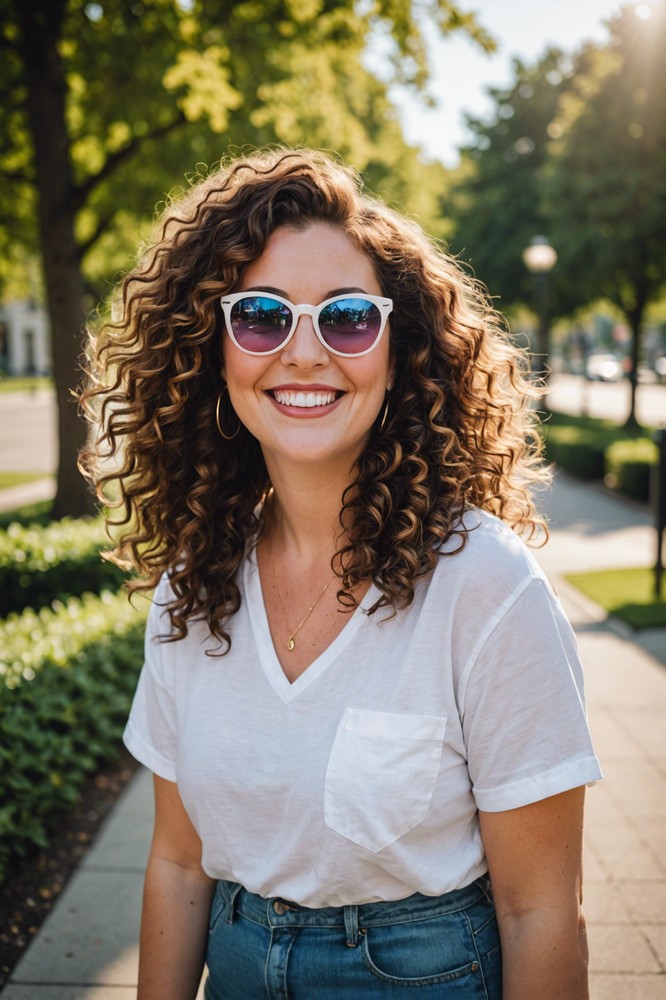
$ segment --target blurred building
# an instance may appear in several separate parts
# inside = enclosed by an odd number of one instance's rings
[[[0,375],[26,375],[47,374],[51,372],[51,349],[50,330],[46,311],[33,300],[27,299],[0,304]]]

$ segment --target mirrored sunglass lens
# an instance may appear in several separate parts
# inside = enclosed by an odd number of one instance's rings
[[[334,350],[349,355],[361,353],[373,346],[380,330],[382,318],[378,307],[367,299],[360,297],[350,297],[332,302],[323,309],[319,316],[319,328],[326,343]]]
[[[284,342],[291,328],[292,316],[289,307],[269,296],[248,296],[235,303],[231,310],[231,325],[233,334],[237,342],[242,348],[255,353],[265,353],[276,349]]]

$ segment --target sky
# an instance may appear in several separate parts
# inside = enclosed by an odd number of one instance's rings
[[[588,39],[602,44],[609,35],[603,23],[621,7],[619,0],[558,0],[544,3],[537,0],[459,0],[462,10],[476,12],[479,21],[495,38],[499,49],[489,56],[461,33],[436,40],[431,46],[431,64],[433,76],[430,92],[439,102],[436,110],[425,109],[417,100],[393,89],[392,96],[398,106],[405,136],[409,142],[421,146],[431,158],[442,160],[448,167],[458,163],[457,147],[465,143],[468,136],[464,123],[464,111],[482,119],[492,113],[493,103],[485,94],[485,86],[507,86],[512,80],[512,57],[517,56],[527,63],[535,63],[551,44],[573,54]],[[662,3],[666,0],[649,0],[639,6],[645,15],[645,8]]]

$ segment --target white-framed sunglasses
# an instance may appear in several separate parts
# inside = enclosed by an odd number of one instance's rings
[[[378,343],[386,326],[386,321],[393,308],[392,300],[363,293],[348,293],[335,296],[315,306],[307,304],[295,304],[273,293],[258,291],[248,291],[225,295],[220,299],[229,337],[242,352],[252,355],[270,355],[284,348],[293,336],[301,315],[311,316],[316,335],[327,350],[334,354],[345,357],[360,357],[370,352]]]

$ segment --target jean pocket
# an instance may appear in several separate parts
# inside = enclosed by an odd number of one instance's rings
[[[373,852],[378,852],[418,825],[426,816],[439,770],[446,722],[444,717],[392,713],[346,708],[338,727],[326,772],[324,814],[326,825],[349,840]]]
[[[213,897],[209,918],[209,934],[213,933],[227,907],[228,903],[227,897],[218,881]]]
[[[372,927],[362,930],[361,947],[365,968],[376,978],[397,986],[422,987],[449,984],[453,995],[468,997],[484,996],[483,979],[472,935],[464,913],[459,912],[425,920]]]

